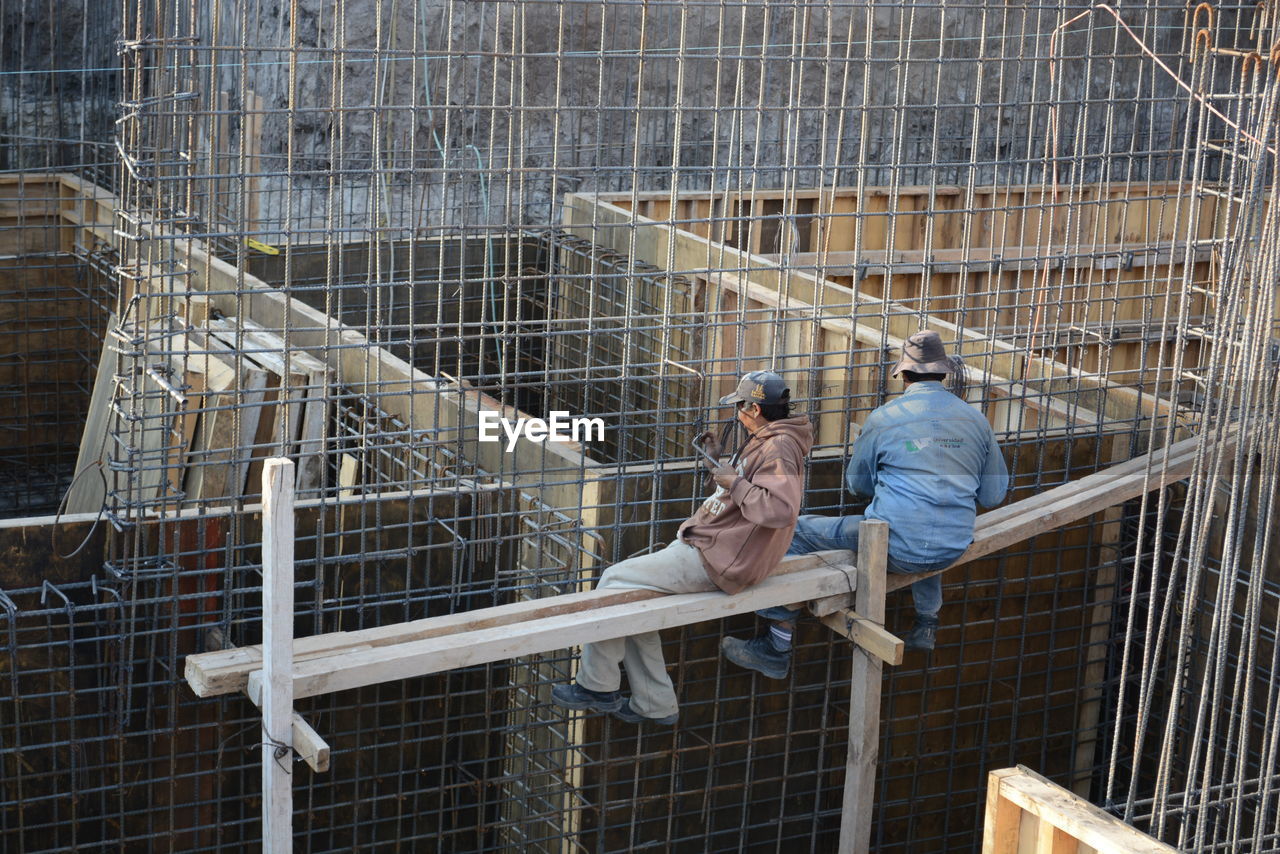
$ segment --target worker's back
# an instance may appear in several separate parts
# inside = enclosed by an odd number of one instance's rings
[[[978,411],[946,390],[938,381],[911,384],[903,395],[881,406],[869,416],[855,444],[854,454],[846,473],[846,484],[852,492],[873,496],[865,517],[887,521],[890,526],[889,556],[895,561],[926,565],[959,557],[972,540],[977,502],[991,507],[1003,500],[1009,481],[1004,461],[989,424]]]

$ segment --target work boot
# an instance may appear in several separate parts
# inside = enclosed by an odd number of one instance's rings
[[[759,610],[756,612],[758,616],[764,619],[776,622],[789,622],[794,623],[803,611],[800,608],[792,609],[785,606],[773,606],[769,608]]]
[[[788,673],[790,661],[790,651],[780,652],[775,649],[769,635],[765,634],[746,641],[732,637],[725,637],[721,644],[722,654],[732,662],[744,668],[754,670],[771,679],[784,679]]]
[[[605,692],[598,692],[583,688],[575,682],[557,684],[553,688],[551,698],[553,703],[568,709],[593,711],[603,713],[616,712],[623,705],[623,699],[619,691]]]
[[[937,616],[922,616],[918,615],[915,619],[911,632],[903,638],[905,650],[915,650],[930,651],[935,649],[936,635],[939,622]]]
[[[640,714],[633,709],[630,698],[625,698],[619,708],[612,713],[613,717],[626,722],[637,724],[645,722],[663,726],[672,726],[678,721],[678,712],[667,716],[659,717],[648,717]]]

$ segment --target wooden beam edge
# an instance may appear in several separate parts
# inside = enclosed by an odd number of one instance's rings
[[[330,768],[331,752],[330,746],[295,709],[291,718],[293,742],[293,749],[315,773],[327,772]],[[261,707],[262,681],[262,670],[255,670],[250,674],[248,683],[244,690],[246,697],[256,706]]]
[[[888,665],[900,665],[903,661],[905,646],[902,640],[888,631],[883,626],[861,616],[853,610],[845,609],[820,617],[821,622],[835,632],[853,642]]]

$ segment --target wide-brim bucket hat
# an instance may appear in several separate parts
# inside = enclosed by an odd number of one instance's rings
[[[930,330],[924,330],[913,334],[904,342],[901,357],[891,370],[891,375],[896,377],[904,370],[925,374],[951,374],[955,368],[947,354],[942,341],[937,332]]]

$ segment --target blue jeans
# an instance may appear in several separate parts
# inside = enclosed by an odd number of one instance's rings
[[[864,517],[860,515],[836,517],[808,514],[799,517],[788,555],[805,554],[821,550],[848,549],[857,552],[859,527]],[[933,576],[914,583],[911,588],[917,617],[936,617],[942,604],[942,591],[941,576]],[[955,558],[928,564],[921,564],[896,561],[890,557],[887,563],[888,572],[896,574],[906,574],[926,572],[944,568],[954,562]],[[799,613],[779,606],[757,612],[764,618],[785,621],[794,620]]]

